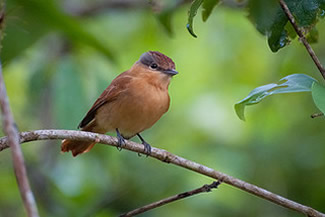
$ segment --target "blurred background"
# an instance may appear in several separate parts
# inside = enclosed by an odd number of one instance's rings
[[[194,26],[198,38],[193,38],[186,29],[189,1],[158,1],[124,0],[118,1],[80,0],[42,1],[9,0],[6,5],[5,32],[2,42],[1,56],[6,85],[15,119],[20,131],[29,131],[39,129],[75,129],[95,100],[117,75],[126,70],[147,50],[157,50],[171,57],[175,62],[178,75],[174,77],[170,86],[171,107],[156,125],[142,134],[151,145],[200,163],[319,210],[325,213],[325,149],[324,118],[311,119],[310,114],[318,112],[309,93],[286,94],[269,97],[261,103],[246,109],[246,122],[239,120],[234,111],[234,104],[245,97],[255,87],[274,82],[287,75],[295,73],[305,73],[321,81],[320,74],[303,46],[296,40],[276,54],[271,52],[265,39],[247,19],[247,13],[231,4],[217,7],[205,24],[200,18],[195,19]],[[135,153],[98,144],[90,152],[74,158],[70,153],[60,154],[60,141],[40,141],[22,144],[27,167],[29,179],[37,201],[41,216],[54,217],[106,217],[115,216],[154,201],[208,184],[214,180],[184,169],[162,163],[152,158],[140,157]],[[185,217],[208,216],[297,216],[301,215],[224,184],[218,190],[173,203],[146,213],[141,216],[172,216]],[[15,217],[26,216],[17,186],[12,166],[10,149],[0,152],[0,217]],[[313,45],[321,61],[325,64],[325,39]],[[325,34],[325,22],[318,22],[320,40]],[[164,13],[165,9],[174,4],[173,13]],[[162,25],[165,19],[167,27]],[[168,30],[169,20],[172,24]]]

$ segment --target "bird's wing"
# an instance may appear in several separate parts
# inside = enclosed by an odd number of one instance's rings
[[[126,75],[123,73],[113,80],[111,84],[107,87],[95,102],[91,108],[83,119],[80,123],[78,127],[79,128],[83,128],[92,121],[95,117],[97,110],[102,106],[115,100],[126,88],[132,79],[132,77]]]

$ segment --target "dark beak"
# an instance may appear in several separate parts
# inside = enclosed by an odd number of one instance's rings
[[[175,70],[171,69],[172,70],[164,70],[163,72],[171,76],[173,76],[179,73]]]

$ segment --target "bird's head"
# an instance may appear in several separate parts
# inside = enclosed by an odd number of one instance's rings
[[[169,77],[171,77],[179,73],[175,70],[175,64],[172,60],[172,59],[161,53],[157,51],[149,51],[143,54],[142,54],[138,62],[140,65],[146,69],[146,71],[153,73],[163,73],[161,74],[166,75]]]

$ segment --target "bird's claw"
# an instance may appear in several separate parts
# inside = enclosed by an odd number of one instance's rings
[[[146,142],[142,142],[142,143],[144,146],[144,152],[147,158],[151,153],[151,148],[150,144],[149,144]],[[138,153],[138,156],[141,157],[141,155],[142,154]]]
[[[119,133],[118,129],[116,129],[118,141],[117,148],[120,152],[122,149],[122,145],[123,147],[126,143],[125,140],[121,134]]]
[[[120,152],[122,149],[122,145],[123,147],[126,143],[125,142],[125,140],[122,136],[118,136],[118,143],[117,148]]]
[[[148,143],[144,141],[144,142],[141,143],[144,145],[144,151],[146,155],[147,158],[151,153],[151,147],[149,143],[148,145]]]
[[[151,148],[150,144],[147,143],[142,137],[139,133],[137,135],[140,139],[142,143],[144,146],[144,152],[146,155],[147,158],[151,153]],[[141,156],[140,152],[139,154],[138,152],[138,156]]]

